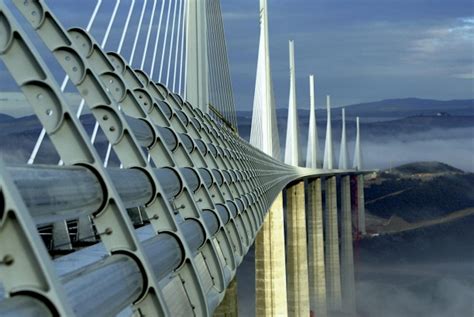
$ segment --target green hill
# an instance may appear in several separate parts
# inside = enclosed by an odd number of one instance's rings
[[[474,174],[464,172],[445,164],[437,162],[423,162],[408,164],[380,173],[378,179],[369,183],[365,191],[367,211],[375,216],[387,219],[393,216],[397,216],[408,222],[428,220],[447,215],[452,212],[467,208],[474,207]]]
[[[390,171],[391,173],[402,174],[429,174],[452,173],[464,173],[464,171],[443,163],[434,161],[428,161],[424,162],[409,163],[399,166],[395,168]]]

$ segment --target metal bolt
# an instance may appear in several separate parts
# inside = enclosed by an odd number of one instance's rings
[[[114,232],[113,231],[109,226],[108,228],[106,228],[104,232],[98,234],[101,235],[110,235]]]
[[[8,254],[6,255],[5,255],[0,263],[1,264],[8,266],[11,266],[14,262],[14,257]]]

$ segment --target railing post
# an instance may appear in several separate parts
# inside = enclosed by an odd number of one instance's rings
[[[67,223],[66,221],[60,221],[52,224],[52,249],[55,250],[72,250],[72,245],[68,228]]]
[[[24,297],[27,302],[22,305],[24,310],[26,304],[36,306],[36,314],[47,313],[64,316],[75,316],[66,298],[64,289],[55,273],[51,260],[44,245],[39,236],[35,225],[13,181],[9,178],[8,173],[0,160],[0,280],[6,294],[9,298],[15,299]],[[2,7],[0,3],[0,17],[2,14]],[[11,299],[3,299],[6,301]]]

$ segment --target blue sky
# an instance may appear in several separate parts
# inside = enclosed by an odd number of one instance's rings
[[[325,94],[331,94],[333,102],[338,105],[389,98],[408,97],[420,97],[438,99],[461,99],[474,97],[473,57],[474,53],[474,2],[461,0],[364,0],[352,1],[348,0],[276,1],[268,0],[271,55],[274,81],[278,107],[286,107],[288,100],[288,39],[295,39],[298,107],[309,108],[308,74],[314,73],[316,77],[317,106],[322,107]],[[258,39],[258,1],[222,1],[237,105],[241,109],[246,108],[252,101],[253,95],[246,92],[252,91]]]
[[[322,107],[325,94],[331,94],[335,106],[389,98],[414,97],[441,99],[463,99],[474,98],[474,3],[469,0],[288,0],[268,0],[269,8],[270,43],[274,85],[278,108],[287,107],[289,82],[288,57],[288,39],[295,40],[298,107],[309,108],[308,74],[313,73],[316,77],[317,106]],[[237,110],[249,110],[252,106],[259,33],[258,18],[258,0],[243,0],[235,1],[223,0],[222,4],[232,78]],[[76,26],[85,26],[96,0],[47,0],[49,4],[67,27]],[[116,50],[129,1],[122,0],[118,18],[106,49]],[[110,16],[102,13],[92,33],[100,39]],[[101,12],[111,12],[115,1],[105,0]],[[132,42],[132,33],[126,38],[130,44],[124,50],[126,57]],[[12,84],[0,79],[5,90],[9,90]],[[136,23],[139,11],[138,6],[132,19]],[[6,79],[5,70],[0,65],[0,75]],[[147,14],[151,9],[152,0],[149,0]],[[54,61],[47,57],[48,62]]]

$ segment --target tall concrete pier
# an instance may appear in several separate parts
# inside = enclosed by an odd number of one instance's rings
[[[361,174],[357,176],[357,206],[358,224],[359,232],[362,234],[366,234],[365,215],[365,208],[364,185],[364,176]],[[362,161],[361,136],[359,116],[356,119],[356,137],[354,154],[354,158],[353,167],[358,170],[362,170],[363,166]]]
[[[289,316],[309,316],[310,311],[307,251],[306,227],[305,210],[305,195],[304,182],[302,181],[287,187],[287,269],[288,291],[288,312]]]
[[[358,225],[359,231],[362,235],[366,234],[365,213],[365,206],[364,185],[364,175],[358,175],[356,176],[357,182],[357,205]]]
[[[333,311],[339,311],[341,308],[341,293],[340,270],[338,223],[336,176],[331,176],[326,179],[325,184],[325,226],[324,230],[325,238],[325,251],[326,271],[327,293],[327,298],[328,310]],[[334,167],[334,160],[332,140],[331,111],[330,97],[327,95],[327,120],[326,135],[324,157],[323,168],[331,171]]]
[[[325,250],[326,270],[327,292],[327,296],[328,310],[333,311],[338,311],[342,309],[341,295],[340,259],[339,248],[338,223],[337,208],[337,201],[336,178],[337,177],[333,176],[326,179],[326,195],[325,226],[324,230],[325,236]]]
[[[342,307],[343,311],[351,315],[355,312],[355,291],[353,251],[352,217],[351,210],[351,175],[346,175],[341,177],[340,183],[341,217],[341,275],[342,297]],[[348,169],[349,161],[347,147],[346,132],[345,109],[342,109],[342,125],[339,160],[339,169],[345,170]]]
[[[281,193],[274,202],[269,211],[262,227],[257,235],[255,242],[256,295],[256,316],[286,316],[288,312],[287,304],[285,250],[283,212],[283,197]]]
[[[219,305],[214,313],[213,317],[238,317],[238,302],[237,285],[237,281],[235,277],[227,287],[225,296],[223,300]]]
[[[356,304],[355,299],[354,261],[353,256],[353,241],[352,226],[351,201],[350,176],[343,176],[341,179],[341,227],[341,274],[342,296],[342,307],[344,312],[351,314],[355,313],[355,308]]]
[[[319,317],[327,317],[326,292],[326,276],[325,271],[324,248],[323,223],[322,191],[321,188],[321,179],[317,178],[308,182],[308,188],[308,259],[309,281],[310,311]]]

